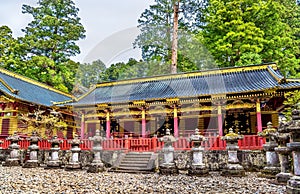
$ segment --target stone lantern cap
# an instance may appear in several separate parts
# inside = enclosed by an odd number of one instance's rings
[[[221,139],[226,141],[233,142],[237,142],[239,140],[244,138],[244,136],[242,135],[240,135],[236,133],[234,133],[232,128],[230,128],[229,131],[229,133],[224,136],[221,137]]]
[[[74,146],[79,145],[82,143],[84,143],[78,138],[80,137],[76,134],[75,133],[74,139],[68,141],[70,144]]]
[[[280,122],[277,130],[279,133],[288,133],[287,126],[288,126],[290,122],[287,122],[287,119],[284,117],[283,117]]]
[[[35,131],[33,131],[32,134],[32,136],[27,138],[26,139],[33,143],[37,142],[42,138],[39,137],[37,132]]]
[[[293,110],[292,113],[292,119],[291,123],[287,126],[287,131],[293,133],[298,134],[296,133],[300,133],[299,130],[300,132],[300,118],[299,111],[297,110]]]
[[[12,142],[17,142],[22,139],[17,133],[16,130],[13,135],[6,138],[8,139],[6,140],[10,140]]]
[[[268,122],[267,124],[267,128],[261,132],[258,132],[258,136],[265,137],[270,137],[277,132],[276,128],[273,128],[273,126],[271,122]]]
[[[95,132],[95,136],[91,137],[89,137],[89,141],[90,140],[94,142],[101,143],[105,138],[101,136],[100,130],[98,128]]]
[[[62,140],[58,139],[58,137],[57,136],[53,136],[53,138],[47,141],[49,142],[53,145],[58,145],[63,142]]]
[[[176,142],[176,140],[174,136],[172,134],[171,136],[170,129],[166,129],[166,135],[159,139],[159,141],[169,144],[174,143],[172,142]]]
[[[207,138],[202,135],[201,136],[198,128],[195,129],[195,134],[193,134],[187,139],[192,142],[196,142],[207,141]]]

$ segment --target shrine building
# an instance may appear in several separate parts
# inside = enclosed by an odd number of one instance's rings
[[[37,113],[45,114],[49,114],[53,107],[53,102],[71,100],[73,96],[55,89],[49,86],[20,75],[1,68],[0,69],[0,131],[1,129],[0,136],[4,138],[12,134],[16,131],[22,134],[28,134],[28,124],[29,123],[19,118],[31,115],[31,117],[35,117]],[[72,115],[64,115],[64,119],[69,120],[73,120]],[[69,130],[72,135],[73,128],[69,128]]]
[[[73,102],[64,105],[69,109],[77,113],[77,131],[83,137],[93,136],[97,128],[105,132],[107,138],[118,137],[145,137],[160,136],[165,133],[165,129],[169,128],[175,137],[184,137],[190,135],[196,127],[203,133],[220,136],[227,134],[230,127],[236,132],[247,135],[256,134],[267,126],[267,122],[271,121],[277,127],[279,115],[284,109],[284,93],[300,89],[300,79],[287,79],[283,76],[275,63],[264,64],[193,72],[132,79],[101,83],[98,84],[88,92]]]
[[[118,137],[151,137],[164,135],[167,128],[177,137],[185,137],[193,133],[196,127],[203,133],[214,136],[221,136],[227,134],[230,127],[238,133],[248,135],[254,135],[266,127],[267,122],[271,121],[276,128],[278,124],[278,119],[285,107],[283,103],[285,93],[300,89],[300,79],[285,79],[275,63],[266,64],[227,68],[159,76],[132,79],[100,83],[94,86],[89,92],[78,98],[33,80],[0,68],[0,136],[6,137],[16,131],[22,134],[30,134],[27,120],[21,119],[23,115],[43,114],[48,115],[54,109],[62,113],[64,121],[68,124],[67,130],[62,133],[62,137],[71,138],[75,132],[79,133],[83,139],[94,135],[96,129],[101,129],[107,138]],[[45,134],[47,129],[38,132]]]

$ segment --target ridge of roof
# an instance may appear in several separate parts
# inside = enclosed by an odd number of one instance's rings
[[[91,88],[91,89],[88,93],[94,89],[99,87],[112,86],[117,85],[130,84],[142,82],[148,82],[161,80],[165,80],[182,78],[191,77],[202,76],[215,75],[227,73],[248,71],[259,70],[260,70],[272,68],[273,70],[277,70],[278,68],[276,63],[275,62],[272,62],[268,63],[259,64],[244,66],[236,67],[232,67],[218,68],[207,70],[203,70],[190,72],[186,72],[174,74],[161,75],[148,77],[137,78],[120,80],[116,81],[105,82],[96,84],[94,88]]]
[[[70,94],[59,90],[52,87],[48,85],[37,81],[25,76],[19,74],[8,70],[0,67],[0,73],[2,73],[12,77],[28,83],[38,86],[43,88],[60,94],[71,98],[74,98],[74,96]],[[6,82],[1,79],[0,80],[12,93],[16,93],[17,90],[10,87]]]
[[[6,83],[1,77],[0,80],[0,81],[11,93],[16,94],[18,93],[18,90],[17,89],[13,89],[8,83],[7,85],[7,81]]]
[[[83,95],[79,97],[74,99],[75,101],[79,101],[95,91],[95,89],[103,87],[107,87],[119,85],[133,84],[143,82],[149,82],[165,80],[177,79],[190,77],[205,76],[223,74],[227,73],[240,72],[250,71],[261,70],[268,70],[270,67],[273,71],[278,70],[276,63],[272,62],[269,63],[267,63],[252,65],[237,67],[215,68],[217,69],[204,70],[200,71],[188,72],[173,74],[163,75],[148,77],[129,79],[115,81],[99,83],[90,88],[88,92],[87,92]]]

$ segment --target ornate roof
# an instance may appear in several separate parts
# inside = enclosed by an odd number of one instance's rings
[[[241,67],[218,69],[188,73],[174,74],[170,75],[142,78],[102,83],[97,85],[87,93],[79,98],[73,105],[86,105],[112,103],[118,103],[145,100],[157,100],[169,98],[183,98],[205,96],[227,94],[233,94],[255,92],[270,90],[278,90],[283,89],[300,88],[300,81],[291,79],[288,80],[284,78],[278,69],[275,63],[270,63],[268,64],[256,65]]]
[[[4,69],[0,68],[0,89],[1,93],[7,96],[24,101],[45,106],[49,106],[53,105],[53,102],[65,101],[72,100],[72,95],[62,92],[44,84],[14,73]]]

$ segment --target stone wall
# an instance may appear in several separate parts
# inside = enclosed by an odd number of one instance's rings
[[[238,151],[238,158],[241,164],[247,172],[248,171],[258,171],[264,167],[266,163],[265,152],[260,150],[241,150],[243,151]],[[205,151],[204,154],[203,163],[205,163],[210,171],[217,171],[222,170],[222,168],[226,166],[228,159],[227,151],[217,150],[219,151]],[[174,154],[174,161],[179,170],[184,170],[189,168],[192,162],[192,153],[189,151],[176,151]],[[159,151],[159,164],[163,164],[163,153]]]
[[[265,152],[260,150],[243,150],[238,152],[238,157],[241,164],[245,169],[247,171],[257,171],[261,169],[265,166],[266,162],[265,156]],[[205,151],[203,161],[207,166],[210,171],[217,171],[222,170],[222,167],[226,166],[227,160],[228,160],[227,151]],[[177,151],[173,154],[175,159],[174,161],[179,170],[183,170],[187,169],[191,165],[192,159],[192,155],[190,151]],[[124,151],[120,150],[121,151],[103,151],[101,155],[102,160],[106,167],[110,167],[119,162],[124,155]],[[81,151],[80,156],[80,160],[84,168],[93,160],[93,151]],[[63,166],[68,163],[71,156],[71,150],[63,151],[59,151],[59,156]],[[43,150],[39,152],[39,156],[40,164],[46,164],[50,156],[50,150]],[[1,150],[0,161],[4,162],[10,152],[7,150]],[[20,150],[21,160],[23,164],[28,157],[28,154],[26,150]],[[163,153],[158,151],[158,164],[163,163]]]

